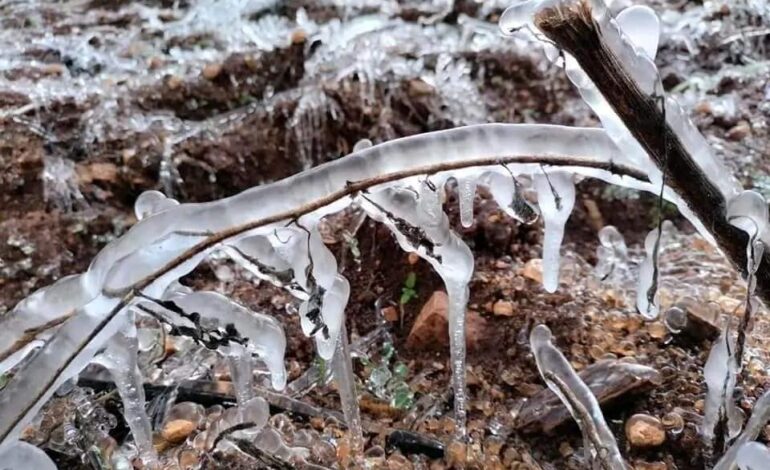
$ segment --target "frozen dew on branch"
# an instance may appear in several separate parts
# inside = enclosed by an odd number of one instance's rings
[[[593,468],[606,468],[610,470],[627,470],[628,468],[621,455],[616,441],[605,420],[596,397],[576,373],[562,353],[551,343],[552,334],[548,328],[542,324],[534,327],[530,335],[530,347],[535,358],[540,375],[549,387],[560,399],[570,412],[583,434],[585,449]]]

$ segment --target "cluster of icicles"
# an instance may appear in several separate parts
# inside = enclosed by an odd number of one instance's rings
[[[572,128],[547,125],[482,124],[399,139],[372,146],[368,141],[358,144],[351,155],[275,183],[256,187],[231,197],[207,203],[180,204],[158,192],[146,192],[136,201],[137,224],[99,253],[86,272],[64,278],[26,298],[1,320],[0,373],[14,369],[13,376],[0,395],[0,456],[12,468],[54,468],[43,452],[17,438],[55,390],[94,360],[111,371],[125,405],[126,416],[142,458],[149,466],[156,462],[136,358],[135,315],[150,315],[229,357],[241,412],[261,417],[266,405],[253,395],[250,381],[253,355],[266,363],[276,390],[286,384],[283,356],[286,343],[280,324],[213,292],[192,292],[177,282],[214,251],[221,251],[260,278],[286,289],[299,300],[303,332],[314,338],[319,356],[332,362],[353,449],[360,450],[362,442],[354,380],[344,325],[344,314],[351,287],[338,272],[335,258],[323,243],[317,226],[323,217],[354,204],[391,230],[402,248],[428,261],[444,281],[448,295],[452,377],[458,435],[465,432],[465,313],[474,260],[470,249],[452,229],[442,206],[448,181],[457,182],[462,225],[472,224],[476,185],[486,185],[501,208],[522,223],[532,223],[540,215],[544,221],[543,284],[548,292],[558,289],[560,250],[565,224],[574,204],[576,174],[658,194],[664,178],[575,61],[566,56],[566,73],[599,117],[605,129]],[[613,470],[626,467],[593,396],[549,340],[550,332],[541,325],[532,331],[531,344],[544,381],[562,398],[585,433],[588,453]],[[729,220],[749,233],[749,272],[755,272],[767,232],[767,205],[756,193],[741,191],[673,100],[666,99],[667,122],[729,202]],[[602,35],[641,88],[652,94],[662,92],[653,61],[659,32],[657,17],[648,7],[630,7],[613,19],[601,0],[591,0],[591,5]],[[761,399],[752,418],[720,462],[720,468],[751,467],[768,450],[753,442],[770,412],[767,395]],[[716,348],[706,367],[708,387],[707,414],[720,412],[733,395],[721,386],[738,367],[727,353]],[[654,319],[658,310],[655,288],[655,229],[647,239],[648,260],[641,264],[637,308],[645,317]],[[500,21],[505,33],[531,26],[532,14],[558,1],[529,1],[508,9]],[[676,193],[666,187],[662,193],[710,240],[709,235]],[[527,191],[537,194],[537,208],[523,196]],[[551,49],[548,57],[561,60]]]

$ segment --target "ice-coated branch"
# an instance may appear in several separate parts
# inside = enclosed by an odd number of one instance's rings
[[[665,99],[665,105],[661,106],[661,91],[657,70],[652,60],[658,33],[654,26],[647,27],[649,15],[635,10],[632,21],[622,22],[623,18],[613,18],[603,0],[572,0],[554,1],[532,0],[510,8],[501,19],[501,26],[507,33],[524,26],[533,26],[557,47],[568,53],[568,74],[577,68],[598,92],[598,98],[618,120],[642,148],[657,169],[657,177],[650,168],[648,173],[656,180],[665,172],[667,182],[687,207],[702,224],[735,266],[746,276],[748,235],[728,221],[726,210],[728,202],[740,192],[740,186],[720,161],[712,155],[707,142],[687,118],[679,105],[671,98]],[[756,274],[758,296],[765,302],[770,302],[770,269],[759,269]],[[764,265],[769,261],[770,253],[764,253]],[[608,132],[615,135],[615,129],[610,129],[604,122]]]
[[[563,355],[551,342],[552,335],[547,326],[541,324],[535,327],[530,334],[530,345],[540,373],[550,389],[557,395],[568,409],[577,423],[583,435],[587,454],[595,468],[607,470],[624,470],[628,468],[621,455],[615,439],[604,418],[597,399],[588,387],[580,378]]]
[[[287,224],[302,218],[314,221],[349,204],[352,198],[368,190],[382,190],[392,183],[421,175],[434,175],[437,181],[459,176],[466,170],[499,170],[502,164],[515,167],[518,172],[531,174],[553,167],[637,189],[655,191],[655,187],[645,181],[646,174],[635,166],[601,129],[566,128],[562,126],[490,124],[459,128],[399,139],[360,150],[346,157],[274,183],[253,188],[231,197],[213,202],[179,205],[156,194],[145,197],[137,209],[144,217],[123,236],[107,245],[96,257],[86,272],[66,278],[27,297],[0,321],[7,334],[0,336],[0,358],[18,360],[18,352],[37,339],[47,340],[41,351],[26,365],[23,373],[15,374],[0,396],[0,447],[12,441],[58,385],[79,372],[125,320],[123,313],[140,294],[160,299],[167,287],[194,268],[214,249],[235,245],[251,236],[271,236],[278,230],[288,230]],[[331,288],[336,276],[336,265],[315,262],[322,271],[310,270],[319,285]],[[294,269],[294,279],[308,288],[306,270]],[[331,355],[337,338],[328,338],[326,351]]]

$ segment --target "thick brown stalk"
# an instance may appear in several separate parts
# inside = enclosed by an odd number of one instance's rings
[[[680,196],[715,239],[719,247],[741,273],[746,276],[746,249],[748,238],[746,233],[730,224],[726,217],[726,199],[711,180],[705,174],[666,119],[659,98],[643,92],[613,52],[603,40],[599,27],[593,19],[590,4],[585,0],[578,0],[573,3],[540,11],[535,18],[535,26],[558,47],[571,54],[589,77],[634,137],[639,142],[666,177],[666,183]],[[770,268],[770,251],[766,251],[757,275],[757,288],[756,293],[763,302],[770,305]]]

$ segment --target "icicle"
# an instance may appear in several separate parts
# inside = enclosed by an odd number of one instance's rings
[[[718,462],[713,470],[736,470],[736,465],[740,465],[741,459],[741,454],[744,448],[757,438],[770,419],[770,391],[766,391],[756,402],[753,408],[753,411],[744,429],[731,445]],[[765,469],[770,460],[765,460],[765,467],[756,467],[757,470]],[[746,470],[742,466],[740,470]]]
[[[444,187],[436,187],[434,192],[424,183],[419,199],[411,188],[390,188],[377,192],[362,196],[361,205],[372,218],[383,223],[390,228],[402,248],[407,251],[414,252],[431,264],[444,281],[449,299],[449,331],[455,411],[456,431],[458,436],[465,436],[465,345],[465,318],[468,295],[468,286],[474,267],[473,257],[469,248],[450,228],[447,216],[437,205],[438,197],[436,193]],[[436,207],[436,211],[425,213],[424,207]],[[426,203],[419,200],[424,197],[430,201]]]
[[[144,464],[152,468],[159,466],[158,458],[153,445],[151,424],[145,409],[145,395],[142,380],[137,362],[137,343],[135,326],[132,321],[130,326],[127,330],[115,335],[102,355],[96,357],[94,361],[106,367],[112,376],[123,403],[124,415],[133,437],[140,456]]]
[[[645,257],[640,266],[636,301],[637,311],[647,319],[651,320],[657,318],[659,311],[658,280],[658,271],[655,250],[655,246],[662,242],[659,238],[660,232],[658,228],[654,228],[648,234],[645,239],[644,245],[645,249]]]
[[[351,355],[349,350],[347,332],[344,326],[337,337],[336,349],[332,361],[333,372],[341,402],[343,412],[348,429],[350,444],[354,460],[362,457],[364,448],[363,433],[359,409],[355,377],[352,367]]]
[[[473,224],[474,214],[474,201],[476,190],[476,184],[475,180],[469,177],[463,177],[458,179],[458,194],[460,214],[461,226],[468,228]]]
[[[195,292],[188,294],[181,294],[171,298],[175,304],[186,312],[194,312],[204,319],[223,329],[230,325],[246,340],[249,353],[253,352],[264,362],[271,374],[271,380],[273,387],[277,390],[282,390],[286,384],[286,372],[284,362],[286,339],[282,326],[278,321],[267,315],[255,312],[239,304],[216,292]],[[240,354],[239,347],[235,344],[236,350],[231,352],[236,355]],[[232,348],[232,342],[229,347]]]
[[[239,406],[245,405],[253,396],[253,363],[251,353],[243,346],[239,344],[231,343],[227,355],[230,374],[235,391],[236,399]]]
[[[736,463],[740,470],[765,470],[770,464],[770,449],[766,446],[758,442],[749,442],[742,445],[737,454]]]
[[[737,377],[738,367],[735,356],[735,344],[727,327],[714,343],[704,366],[704,377],[707,388],[707,393],[705,398],[704,417],[701,429],[701,434],[707,446],[712,447],[716,437],[717,425],[726,418],[727,424],[727,430],[722,430],[728,438],[732,438],[740,431],[742,418],[733,398]]]
[[[615,226],[605,226],[599,232],[598,236],[600,244],[597,248],[597,264],[595,270],[598,277],[603,280],[609,279],[614,283],[623,284],[629,279],[628,258],[627,247],[624,239]]]
[[[564,227],[573,207],[575,199],[575,190],[571,175],[565,172],[557,171],[546,174],[544,170],[542,174],[535,174],[534,179],[534,186],[538,195],[538,202],[543,219],[545,228],[543,244],[543,285],[546,291],[555,292],[558,287],[560,260],[560,249],[564,233]]]
[[[574,371],[565,357],[551,342],[552,335],[549,329],[544,325],[538,325],[532,331],[530,337],[530,345],[540,373],[547,385],[560,399],[568,409],[579,426],[584,437],[584,441],[590,451],[590,456],[595,468],[606,468],[610,470],[624,470],[628,469],[620,453],[615,439],[604,418],[597,400],[590,390]]]
[[[362,139],[357,142],[356,143],[353,148],[353,152],[356,152],[372,147],[373,143],[370,139]]]

